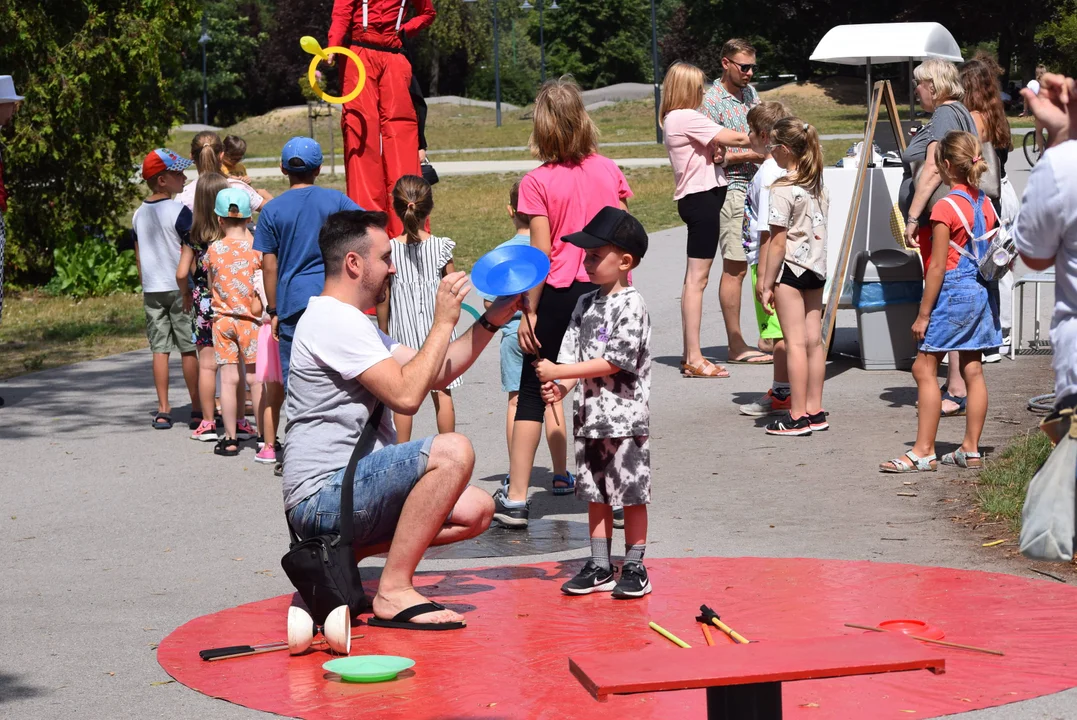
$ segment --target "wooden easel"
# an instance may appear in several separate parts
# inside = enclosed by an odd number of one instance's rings
[[[835,273],[830,279],[829,289],[824,299],[824,308],[822,322],[822,337],[824,354],[828,353],[832,340],[840,298],[846,280],[864,189],[868,181],[868,170],[875,167],[872,161],[874,138],[881,107],[885,103],[899,151],[903,153],[906,147],[900,124],[900,118],[890,82],[885,79],[874,84],[859,162],[857,176],[841,246],[838,262],[835,267]]]

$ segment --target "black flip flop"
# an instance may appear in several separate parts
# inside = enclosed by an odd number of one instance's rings
[[[439,603],[431,601],[413,606],[402,611],[390,620],[373,617],[366,621],[369,626],[408,630],[431,631],[456,630],[466,627],[466,623],[461,621],[440,623],[415,623],[410,621],[419,615],[447,609]]]
[[[153,429],[164,430],[171,429],[173,426],[173,422],[169,413],[157,412],[153,420],[152,425]]]

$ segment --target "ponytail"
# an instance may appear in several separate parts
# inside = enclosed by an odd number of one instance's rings
[[[936,145],[935,156],[936,164],[944,179],[949,180],[951,184],[964,182],[973,188],[979,190],[981,177],[990,169],[982,156],[983,149],[978,137],[970,133],[956,130],[950,132]],[[944,163],[949,162],[949,169]]]
[[[223,144],[218,134],[212,131],[203,131],[193,138],[191,144],[191,158],[194,162],[199,176],[209,172],[222,173],[220,156],[224,151]]]
[[[392,202],[394,211],[403,223],[407,242],[421,242],[420,231],[433,210],[432,188],[426,180],[421,177],[412,175],[405,175],[398,180],[392,192]]]
[[[774,144],[786,147],[797,158],[797,164],[794,172],[776,181],[774,185],[796,185],[805,189],[810,195],[817,197],[822,194],[824,160],[818,133],[814,126],[795,117],[787,117],[775,122],[770,138]]]

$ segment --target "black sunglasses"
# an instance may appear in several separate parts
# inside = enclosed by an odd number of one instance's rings
[[[739,70],[743,73],[753,72],[757,67],[757,64],[753,63],[731,63],[740,69]]]

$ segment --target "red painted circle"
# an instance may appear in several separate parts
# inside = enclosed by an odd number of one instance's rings
[[[908,635],[913,635],[924,638],[936,640],[940,640],[944,638],[945,634],[943,630],[935,626],[919,620],[905,619],[897,619],[895,620],[889,620],[878,623],[877,627],[890,632],[899,632]]]
[[[398,655],[416,659],[416,666],[393,681],[372,686],[329,682],[321,665],[331,656],[318,650],[294,658],[283,652],[206,663],[198,658],[199,649],[285,640],[288,594],[194,619],[167,636],[158,649],[158,662],[176,680],[205,694],[256,709],[292,717],[410,719],[457,717],[480,718],[632,718],[638,720],[704,717],[706,693],[696,690],[612,697],[607,704],[595,702],[568,670],[568,657],[584,652],[629,650],[670,643],[647,627],[652,620],[696,647],[705,644],[696,617],[701,603],[711,606],[725,622],[752,641],[808,638],[858,633],[844,623],[871,624],[877,618],[925,617],[945,632],[949,641],[1002,651],[1003,657],[939,647],[947,662],[944,675],[922,671],[792,682],[783,685],[784,710],[788,719],[932,717],[1015,702],[1077,686],[1077,666],[1071,649],[1077,646],[1077,587],[1001,574],[920,566],[808,559],[744,558],[680,558],[647,560],[654,593],[638,601],[614,601],[606,594],[567,598],[558,588],[578,570],[582,561],[423,573],[415,579],[419,591],[467,615],[468,627],[461,631],[415,632],[356,626],[365,636],[352,642],[352,653]],[[715,631],[715,643],[730,642]]]

